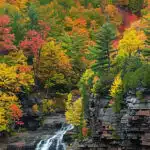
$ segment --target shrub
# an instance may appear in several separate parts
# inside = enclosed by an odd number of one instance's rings
[[[55,110],[56,102],[50,99],[43,99],[42,105],[42,109],[43,113],[47,114],[51,112],[54,112]]]

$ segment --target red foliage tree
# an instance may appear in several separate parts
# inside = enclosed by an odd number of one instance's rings
[[[10,107],[11,115],[12,119],[16,121],[17,121],[21,118],[23,114],[22,115],[22,111],[16,104],[12,104]]]
[[[4,16],[0,16],[0,52],[5,51],[9,51],[15,49],[16,49],[16,48],[13,43],[13,42],[15,39],[14,34],[11,34],[11,27],[9,27],[10,19],[7,15],[2,15]]]
[[[50,27],[47,23],[41,20],[40,19],[38,23],[40,28],[40,33],[43,39],[46,39],[51,28]]]
[[[20,45],[21,48],[28,51],[28,52],[33,54],[36,58],[38,58],[39,52],[39,51],[41,48],[44,42],[44,41],[40,33],[34,30],[29,30],[26,35],[24,41],[21,42]]]
[[[37,59],[39,56],[39,51],[41,48],[44,42],[44,41],[47,37],[50,30],[50,26],[45,22],[41,20],[40,19],[38,23],[39,27],[39,32],[38,32],[34,30],[29,30],[26,35],[24,40],[20,43],[20,47],[24,49],[25,50],[26,50],[30,53],[32,53]]]
[[[112,41],[112,45],[114,49],[118,49],[119,41],[121,39],[116,38],[118,39],[116,39]]]
[[[138,20],[140,18],[134,14],[130,12],[128,12],[122,9],[118,9],[122,16],[123,20],[123,24],[121,25],[120,25],[119,29],[122,33],[126,28],[130,27],[131,23],[133,23],[133,22]]]
[[[85,138],[87,136],[88,132],[88,128],[84,127],[82,129],[82,134]]]
[[[23,73],[27,73],[31,72],[32,68],[31,66],[20,65],[18,68],[19,72]]]

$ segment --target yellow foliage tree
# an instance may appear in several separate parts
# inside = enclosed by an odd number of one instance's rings
[[[1,57],[0,70],[0,95],[0,131],[9,131],[10,127],[10,125],[20,118],[22,116],[22,112],[20,109],[21,106],[20,105],[19,100],[17,96],[17,92],[18,93],[22,90],[22,86],[23,87],[27,89],[31,87],[30,86],[34,84],[31,67],[27,65],[25,56],[23,55],[22,51],[18,51],[20,52],[14,52],[10,53],[6,56]]]
[[[5,93],[5,92],[0,91],[0,131],[9,131],[9,126],[12,120],[12,119],[10,115],[10,111],[9,109],[12,104],[15,104],[19,106],[19,104],[18,99],[14,93],[10,92]]]
[[[7,13],[13,15],[20,12],[19,8],[17,6],[7,3],[4,1],[2,2],[0,2],[0,14],[5,14],[6,9],[7,11]]]
[[[8,130],[7,129],[7,124],[8,122],[5,117],[6,115],[5,114],[6,112],[4,108],[0,107],[0,131]]]
[[[34,81],[31,73],[30,72],[26,73],[26,70],[29,67],[27,66],[8,66],[8,65],[4,63],[0,63],[0,88],[7,91],[7,90],[13,92],[20,91],[20,87],[22,86],[26,87],[34,84]],[[29,70],[27,70],[27,71],[31,71]]]
[[[123,83],[121,77],[121,73],[119,73],[115,78],[110,90],[110,97],[111,95],[114,101],[114,105],[113,103],[114,109],[116,112],[119,112],[121,108],[122,95],[123,97],[122,93],[123,95],[123,86],[122,88]]]
[[[119,93],[120,92],[122,88],[121,89],[122,83],[122,79],[121,81],[120,72],[115,78],[113,83],[111,87],[110,94],[111,96],[115,98],[118,92]]]
[[[43,113],[47,114],[48,113],[56,111],[55,110],[56,102],[54,100],[48,99],[43,99],[42,105],[42,109]]]
[[[7,3],[11,4],[15,6],[20,10],[22,10],[26,8],[27,6],[26,5],[29,0],[1,0],[0,2],[3,3]]]
[[[56,84],[61,84],[65,83],[65,76],[68,76],[70,71],[72,67],[71,66],[69,57],[64,53],[66,52],[62,50],[60,45],[57,44],[53,41],[46,43],[43,47],[41,51],[41,53],[39,63],[39,71],[38,76],[40,80],[42,83],[46,83],[47,81],[47,88],[49,85],[49,88]]]
[[[19,65],[27,65],[27,59],[24,54],[22,50],[17,51],[11,52],[6,56],[3,57],[6,57],[11,60],[11,63]]]
[[[28,6],[26,5],[29,0],[16,0],[15,4],[16,4],[17,7],[21,10],[26,8]]]
[[[71,92],[68,96],[68,100],[66,102],[66,111],[65,113],[66,119],[68,123],[73,125],[75,126],[79,126],[81,125],[82,117],[82,98],[80,98],[73,102],[72,100],[72,96]]]
[[[16,68],[16,66],[13,66],[9,67],[5,64],[3,63],[1,64],[0,65],[0,71],[1,69],[0,74],[0,88],[7,90],[15,91],[15,88],[18,87],[16,77],[17,77]],[[13,86],[16,85],[17,85],[17,86]]]
[[[136,30],[131,28],[127,30],[126,30],[123,36],[123,38],[124,39],[120,40],[119,45],[119,55],[122,56],[126,55],[128,56],[132,56],[130,55],[134,54],[140,49],[144,47],[144,40],[142,40],[140,36]]]

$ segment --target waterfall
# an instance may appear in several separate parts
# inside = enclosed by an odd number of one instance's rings
[[[65,125],[57,132],[56,132],[54,136],[50,137],[50,138],[45,140],[41,140],[37,145],[35,150],[66,150],[66,147],[64,141],[63,143],[63,138],[67,131],[69,131],[73,129],[74,127],[71,125]]]

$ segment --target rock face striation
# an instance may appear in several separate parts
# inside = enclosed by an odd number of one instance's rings
[[[110,101],[106,98],[103,99],[95,96],[91,95],[89,102],[89,125],[92,131],[92,134],[91,139],[89,139],[81,144],[80,143],[79,149],[84,150],[150,150],[150,91],[147,91],[144,97],[144,100],[140,100],[134,95],[136,94],[128,94],[124,100],[124,109],[123,109],[118,113],[114,113],[113,109],[108,105]]]

